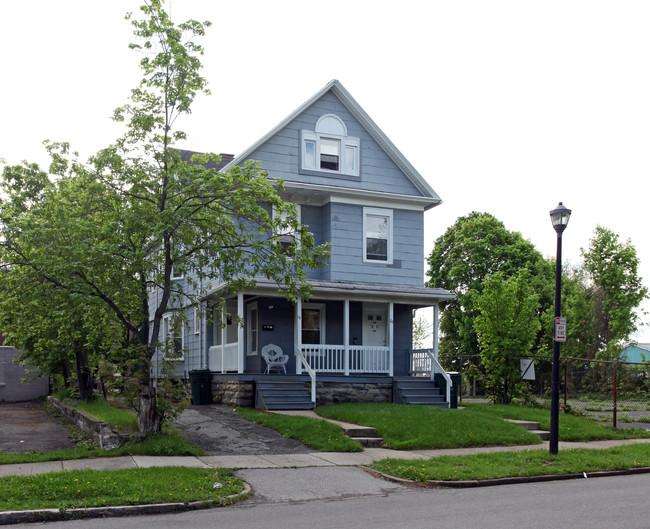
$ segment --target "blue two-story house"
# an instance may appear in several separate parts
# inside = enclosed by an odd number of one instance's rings
[[[333,80],[242,154],[222,160],[222,171],[254,159],[260,162],[271,178],[284,181],[283,200],[296,204],[302,223],[313,233],[316,244],[330,243],[331,256],[323,270],[309,271],[308,280],[312,288],[310,300],[291,303],[278,294],[277,285],[259,278],[254,289],[242,291],[227,300],[222,314],[207,315],[199,309],[188,315],[188,322],[179,341],[185,353],[178,369],[191,379],[207,381],[209,398],[219,402],[248,406],[287,408],[348,401],[436,402],[449,407],[451,381],[437,363],[437,304],[454,296],[444,289],[424,288],[424,212],[442,203],[437,194],[343,87],[339,81]],[[433,308],[434,342],[432,350],[412,352],[412,329],[414,309]],[[218,286],[204,295],[204,307],[210,307],[210,299],[221,291]],[[442,388],[433,389],[431,368],[437,372]],[[409,387],[412,379],[425,384],[424,388]]]

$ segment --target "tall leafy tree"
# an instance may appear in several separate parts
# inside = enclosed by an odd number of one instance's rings
[[[540,323],[537,312],[538,300],[529,283],[530,274],[523,268],[516,274],[506,279],[502,272],[494,273],[484,280],[482,291],[473,290],[470,295],[479,314],[474,321],[474,327],[478,336],[481,358],[485,370],[486,390],[495,402],[507,404],[514,398],[521,395],[525,386],[520,375],[520,359],[530,353],[532,347],[540,327]]]
[[[644,285],[638,272],[639,260],[635,249],[630,240],[621,241],[619,235],[606,228],[597,226],[588,248],[582,250],[586,275],[583,285],[591,307],[594,342],[593,347],[599,356],[609,359],[618,358],[625,343],[637,329],[639,317],[636,311],[644,300],[648,298],[648,290]]]
[[[161,419],[150,374],[150,360],[160,343],[163,316],[171,309],[197,304],[205,292],[218,282],[228,284],[222,296],[255,284],[255,277],[272,278],[289,299],[308,295],[309,288],[304,280],[307,269],[319,267],[327,255],[327,247],[316,247],[310,233],[299,224],[295,208],[281,200],[276,190],[282,182],[272,183],[258,164],[250,163],[222,173],[212,168],[218,157],[209,153],[185,163],[174,145],[186,135],[175,127],[179,118],[190,113],[195,96],[208,91],[205,79],[200,75],[202,47],[195,40],[203,35],[208,24],[192,20],[175,26],[159,0],[150,0],[141,9],[145,17],[132,21],[138,42],[131,47],[142,53],[143,80],[133,91],[129,103],[117,109],[113,118],[125,124],[126,134],[91,158],[88,163],[81,163],[65,144],[49,144],[52,164],[48,175],[31,165],[6,167],[3,175],[8,198],[3,201],[2,258],[12,269],[29,268],[44,281],[79,298],[99,300],[126,329],[138,345],[136,359],[140,390],[138,421],[141,433],[154,433],[160,430]],[[288,252],[279,244],[278,235],[291,230],[298,236]],[[180,272],[184,281],[172,280]],[[148,299],[153,289],[158,295]]]
[[[521,268],[531,271],[531,280],[541,300],[540,311],[545,310],[552,302],[552,268],[530,242],[524,239],[520,233],[508,231],[500,220],[488,213],[473,212],[466,216],[461,217],[436,240],[432,251],[428,258],[428,286],[446,288],[456,294],[456,299],[442,304],[440,349],[443,354],[456,355],[479,355],[479,346],[474,321],[478,315],[470,291],[482,292],[482,283],[489,275],[499,272],[506,278],[516,275]]]

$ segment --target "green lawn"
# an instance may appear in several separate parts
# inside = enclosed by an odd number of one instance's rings
[[[430,480],[452,481],[490,479],[520,476],[557,475],[612,470],[622,470],[643,467],[650,467],[650,444],[639,444],[600,450],[589,449],[561,450],[553,457],[545,450],[531,450],[519,452],[504,452],[459,456],[443,456],[425,460],[415,460],[387,459],[374,463],[371,467],[381,472],[402,478],[422,482]]]
[[[468,447],[502,445],[523,445],[540,443],[540,438],[518,426],[504,421],[495,415],[479,409],[452,409],[423,406],[386,403],[352,403],[318,407],[315,411],[322,416],[362,425],[375,427],[379,436],[384,438],[384,447],[399,450]]]
[[[237,412],[248,420],[275,430],[285,437],[295,439],[312,448],[327,452],[353,452],[362,451],[361,445],[347,437],[339,426],[324,420],[305,417],[269,413],[249,408],[238,408]]]
[[[129,410],[115,406],[103,399],[97,398],[90,401],[77,401],[73,406],[104,422],[111,424],[115,430],[125,432],[138,432],[136,416]]]
[[[222,470],[176,467],[157,467],[110,471],[99,471],[89,470],[52,473],[29,476],[12,476],[0,478],[0,511],[43,509],[48,508],[65,509],[87,507],[202,501],[223,505],[233,501],[225,497],[243,491],[243,483],[228,470]]]
[[[611,439],[644,438],[650,437],[650,432],[643,429],[616,429],[599,423],[590,418],[561,413],[559,417],[559,426],[558,435],[560,441],[581,442]],[[539,422],[542,429],[550,430],[550,414],[549,410],[510,405],[468,404],[468,410],[479,411],[504,418],[522,420],[527,420]]]

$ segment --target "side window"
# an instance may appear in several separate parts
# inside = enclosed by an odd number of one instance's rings
[[[176,313],[168,313],[163,315],[162,326],[162,334],[163,350],[166,358],[174,360],[181,360],[184,356],[184,340],[183,323]]]
[[[391,264],[393,259],[392,252],[392,229],[393,219],[392,210],[373,208],[364,208],[363,230],[364,232],[364,261]]]
[[[282,248],[282,252],[290,254],[292,245],[297,238],[297,234],[289,227],[287,227],[278,229],[278,242]],[[277,212],[274,207],[272,214],[274,219],[280,217],[281,221],[286,219],[286,212]],[[301,206],[294,204],[297,214],[298,220],[301,224]]]
[[[257,302],[248,303],[247,310],[246,321],[247,355],[256,355],[258,350],[259,329],[258,316],[258,306]]]
[[[194,310],[194,334],[200,334],[201,330],[201,322],[202,318],[201,311],[199,307],[195,307]]]
[[[348,136],[346,126],[340,118],[332,114],[328,114],[321,117],[316,124],[314,131],[302,130],[301,145],[301,169],[309,170],[359,176],[359,168],[360,138]]]

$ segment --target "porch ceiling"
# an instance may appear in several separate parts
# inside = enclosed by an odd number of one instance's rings
[[[429,306],[455,298],[454,294],[442,288],[436,288],[416,287],[370,283],[360,283],[317,280],[309,280],[308,282],[312,287],[312,297],[320,299],[348,299],[357,301],[394,302],[412,305]],[[281,296],[276,283],[265,278],[256,278],[257,288],[244,291],[245,294],[251,294],[273,296]],[[223,289],[225,285],[221,285],[208,294],[209,295]]]

